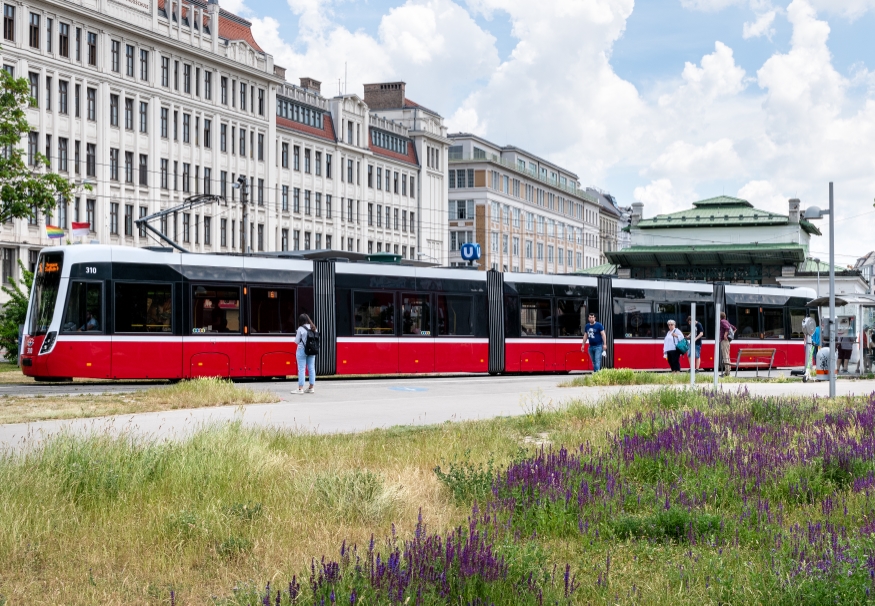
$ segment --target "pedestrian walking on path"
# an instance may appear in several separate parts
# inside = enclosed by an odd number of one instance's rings
[[[307,314],[300,314],[298,320],[298,326],[295,337],[295,342],[297,346],[296,352],[298,387],[293,393],[301,394],[306,393],[315,393],[315,381],[316,377],[315,366],[315,359],[319,346],[319,334],[316,326]],[[305,370],[309,379],[309,388],[304,392]]]
[[[587,347],[593,366],[593,372],[601,371],[602,359],[605,354],[606,334],[603,325],[599,322],[597,322],[595,313],[590,312],[588,316],[588,322],[585,326],[584,331],[585,338],[580,351],[586,351]]]

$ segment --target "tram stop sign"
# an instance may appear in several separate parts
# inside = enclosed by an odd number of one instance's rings
[[[461,256],[464,260],[468,261],[472,261],[477,260],[481,258],[481,249],[479,244],[473,243],[466,243],[461,246],[460,250]]]

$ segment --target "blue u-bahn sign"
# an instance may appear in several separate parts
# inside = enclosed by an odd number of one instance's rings
[[[481,249],[479,244],[473,243],[466,243],[461,245],[460,252],[463,259],[467,261],[472,261],[477,260],[481,258]]]

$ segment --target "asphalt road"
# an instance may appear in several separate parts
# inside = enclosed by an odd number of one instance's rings
[[[257,382],[245,384],[255,389],[275,391],[283,401],[279,403],[169,411],[110,417],[0,425],[0,451],[33,448],[47,437],[64,431],[80,435],[95,431],[161,439],[179,439],[206,425],[240,419],[246,424],[283,427],[300,431],[322,433],[355,432],[398,425],[421,425],[522,414],[536,405],[561,406],[573,399],[594,402],[607,394],[630,389],[641,390],[651,387],[558,388],[558,383],[567,379],[560,376],[530,376],[508,377],[466,376],[462,377],[320,381],[315,394],[293,395],[294,382]],[[724,385],[724,389],[744,388],[765,395],[828,395],[828,383],[752,383]],[[74,384],[57,386],[36,385],[2,386],[28,393],[50,389],[57,393],[70,393],[81,388],[85,393],[142,389],[144,384],[116,384],[102,385]],[[838,381],[838,395],[875,393],[875,381]]]

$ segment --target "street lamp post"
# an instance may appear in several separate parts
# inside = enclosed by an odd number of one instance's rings
[[[836,333],[835,310],[835,287],[834,232],[834,190],[833,183],[829,182],[829,210],[822,210],[816,206],[809,207],[802,217],[807,220],[821,219],[825,215],[829,215],[829,316],[828,320],[829,332],[829,392],[830,398],[835,398],[836,394]]]
[[[242,229],[241,242],[243,254],[247,254],[248,216],[248,182],[246,177],[241,174],[233,185],[234,189],[241,189],[241,198],[242,212],[241,225]]]

